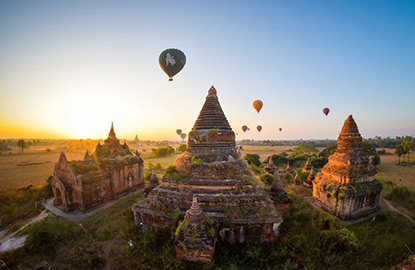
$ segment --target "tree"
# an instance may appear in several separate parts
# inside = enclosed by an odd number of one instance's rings
[[[395,153],[396,154],[398,155],[398,165],[400,165],[400,159],[404,152],[404,150],[402,144],[399,144],[396,146]]]
[[[402,144],[403,149],[404,153],[404,155],[407,155],[407,163],[409,163],[410,153],[412,151],[413,147],[413,142],[412,137],[408,136],[406,136]]]
[[[26,143],[23,139],[19,139],[17,143],[17,145],[20,149],[21,148],[22,153],[25,147],[26,147]]]
[[[179,152],[183,152],[187,150],[187,144],[182,144],[178,147],[177,147],[176,151]]]
[[[288,156],[291,158],[291,157],[302,156],[312,156],[317,153],[318,153],[318,151],[313,144],[309,143],[302,143],[304,142],[300,143],[294,148],[292,153]]]

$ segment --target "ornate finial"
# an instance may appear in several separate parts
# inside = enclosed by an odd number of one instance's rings
[[[194,194],[192,201],[192,204],[190,208],[186,214],[188,221],[191,222],[195,223],[204,220],[204,215],[202,210],[197,200],[197,198]]]
[[[208,95],[211,96],[215,95],[216,97],[217,91],[213,85],[212,85],[208,92]]]

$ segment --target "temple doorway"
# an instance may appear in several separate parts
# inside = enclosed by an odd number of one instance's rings
[[[55,195],[55,204],[58,206],[62,205],[62,196],[61,192],[57,187],[55,190],[56,197]]]

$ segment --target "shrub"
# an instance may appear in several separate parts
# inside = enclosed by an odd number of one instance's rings
[[[196,156],[192,156],[191,161],[193,163],[203,163],[203,159],[199,158],[194,157]]]
[[[253,164],[257,166],[260,166],[261,164],[260,160],[260,156],[257,154],[246,154],[244,157],[245,160],[247,160],[248,164]]]
[[[51,249],[56,245],[63,242],[79,237],[83,234],[82,230],[76,223],[67,221],[61,217],[53,216],[48,216],[42,221],[31,225],[24,231],[29,234],[24,246],[29,254],[34,254],[41,251],[45,251]]]
[[[271,174],[267,172],[263,173],[260,177],[261,181],[267,185],[271,185],[274,179],[274,176]]]
[[[172,146],[168,146],[166,147],[153,148],[152,151],[152,156],[157,157],[165,157],[170,155],[174,153],[174,148],[170,147]]]
[[[380,158],[381,157],[377,154],[371,157],[371,164],[375,166],[379,165],[381,161]]]
[[[174,179],[179,180],[185,180],[189,178],[189,175],[184,173],[181,173],[177,171],[175,166],[174,165],[170,165],[166,170],[165,176],[168,176]]]
[[[183,152],[187,150],[187,144],[181,144],[181,145],[177,147],[176,151],[179,152]]]
[[[286,165],[289,160],[289,159],[282,155],[272,155],[271,157],[272,159],[274,164],[277,166],[282,165]],[[270,158],[269,156],[264,162],[267,163],[269,162],[269,158]]]

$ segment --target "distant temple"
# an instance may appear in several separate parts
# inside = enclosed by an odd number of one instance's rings
[[[144,183],[143,170],[143,161],[137,152],[134,156],[125,142],[121,145],[115,134],[114,129],[112,124],[108,137],[103,145],[98,142],[95,152],[91,155],[86,152],[84,160],[68,162],[64,152],[61,153],[59,160],[55,165],[54,176],[51,183],[54,196],[54,203],[62,209],[66,211],[70,211],[75,209],[84,210],[99,204],[118,195],[129,191]]]
[[[313,182],[313,196],[315,200],[321,207],[342,219],[351,219],[370,214],[376,212],[379,208],[379,199],[382,186],[380,182],[375,179],[376,172],[375,167],[369,164],[369,158],[365,153],[362,144],[362,138],[351,114],[346,120],[339,136],[337,149],[335,153],[329,157],[329,161],[321,170]]]
[[[219,103],[216,89],[212,86],[209,91],[200,113],[189,135],[188,149],[176,159],[174,169],[162,179],[162,183],[154,187],[149,193],[147,198],[132,206],[135,223],[139,228],[144,228],[157,233],[175,237],[176,252],[177,258],[198,262],[207,262],[212,259],[216,241],[231,243],[272,243],[278,241],[280,230],[280,225],[283,220],[280,214],[275,208],[267,193],[254,185],[250,172],[236,151],[235,136]],[[178,223],[179,219],[173,218],[173,214],[184,221]]]
[[[308,158],[305,164],[305,165],[302,170],[304,172],[310,171],[312,166],[310,162],[309,158]]]
[[[278,171],[278,167],[274,164],[272,157],[272,154],[269,158],[269,160],[268,165],[267,165],[264,167],[265,171],[271,174],[274,174],[275,169],[276,170]]]
[[[311,189],[312,189],[313,185],[313,181],[315,178],[314,169],[312,165],[311,168],[311,169],[309,174],[307,178],[303,183],[303,185]]]

